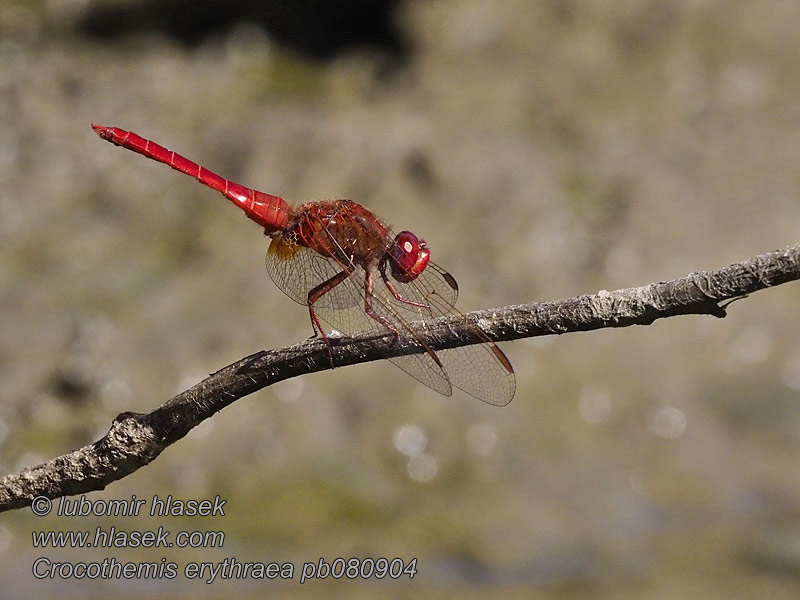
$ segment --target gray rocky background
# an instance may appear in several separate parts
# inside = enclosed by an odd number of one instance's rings
[[[235,3],[226,11],[194,4],[81,1],[9,1],[0,10],[0,468],[9,473],[97,440],[120,411],[145,412],[223,366],[257,350],[293,344],[311,334],[306,311],[275,288],[263,269],[267,239],[234,206],[189,178],[97,139],[89,122],[132,129],[242,183],[299,202],[327,197],[353,198],[389,221],[429,240],[435,259],[460,281],[462,310],[557,298],[680,277],[795,243],[800,229],[800,6],[793,2],[700,0],[649,1],[418,0],[337,8],[345,15],[370,13],[369,26],[285,2]],[[788,284],[733,304],[728,318],[680,317],[641,327],[514,342],[502,345],[516,367],[519,391],[511,406],[498,410],[462,395],[441,398],[387,363],[358,366],[287,381],[233,404],[141,470],[89,498],[227,498],[225,518],[34,518],[28,509],[0,515],[0,596],[82,598],[99,592],[119,598],[251,597],[458,598],[534,597],[560,598],[797,598],[800,565],[800,287]],[[41,555],[90,561],[113,555],[119,560],[295,562],[355,556],[418,558],[419,574],[412,582],[295,582],[157,580],[35,581],[30,564]],[[61,552],[32,548],[32,529],[94,529],[98,524],[126,529],[223,530],[224,549],[86,549]]]

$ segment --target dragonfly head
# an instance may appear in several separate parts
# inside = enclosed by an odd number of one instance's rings
[[[398,234],[389,250],[390,266],[393,278],[402,283],[407,283],[417,278],[426,267],[430,257],[430,252],[424,240],[419,240],[416,235],[408,231],[403,231]]]

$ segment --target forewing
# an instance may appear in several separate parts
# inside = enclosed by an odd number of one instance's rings
[[[437,355],[443,364],[452,384],[468,394],[484,402],[497,406],[504,406],[510,403],[515,393],[515,377],[511,363],[499,347],[490,341],[482,344],[466,346],[437,351]]]
[[[425,331],[427,319],[445,315],[459,315],[473,334],[482,339],[483,343],[436,351],[437,356],[449,378],[452,385],[487,403],[498,406],[507,405],[514,396],[516,383],[513,368],[505,355],[476,324],[469,322],[454,306],[458,291],[454,278],[437,265],[430,263],[416,280],[404,284],[394,283],[398,293],[404,298],[427,304],[427,309],[399,302],[390,293],[390,307],[402,313],[415,331]],[[395,359],[390,359],[401,367],[406,368]],[[401,362],[408,357],[398,357]]]

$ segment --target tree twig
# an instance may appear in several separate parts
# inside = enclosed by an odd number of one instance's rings
[[[148,413],[122,413],[114,419],[108,432],[95,443],[0,479],[0,511],[27,506],[38,496],[53,498],[99,490],[151,462],[167,447],[183,437],[195,426],[238,399],[284,379],[331,368],[328,349],[322,340],[311,340],[282,349],[258,352],[227,366]],[[647,325],[658,319],[687,314],[706,314],[724,318],[727,303],[757,291],[800,278],[800,243],[713,271],[697,272],[680,279],[549,302],[519,305],[468,313],[465,317],[478,324],[488,337],[495,341],[633,325]],[[419,346],[398,340],[390,334],[331,339],[334,362],[338,367],[417,352]],[[434,350],[481,342],[464,325],[463,318],[450,316],[429,322],[424,340]]]

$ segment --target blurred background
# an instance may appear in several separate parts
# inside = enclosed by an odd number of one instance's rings
[[[800,4],[778,1],[378,0],[214,3],[183,0],[5,1],[0,13],[0,468],[7,474],[96,441],[120,411],[147,412],[212,372],[250,353],[300,342],[311,334],[307,312],[275,288],[262,265],[268,239],[228,201],[181,174],[99,140],[90,122],[131,129],[246,185],[299,202],[323,198],[353,198],[400,229],[409,229],[428,240],[435,260],[459,279],[461,310],[554,299],[685,276],[798,242],[800,229]],[[0,514],[0,596],[83,598],[89,592],[128,598],[240,597],[463,598],[525,597],[568,598],[796,598],[800,581],[800,288],[795,282],[732,304],[726,320],[688,315],[649,326],[526,340],[502,345],[517,369],[518,392],[510,406],[499,410],[460,394],[442,398],[384,361],[286,381],[241,400],[197,428],[148,466],[88,497],[94,500],[162,497],[227,499],[224,518],[34,518],[29,509]],[[176,561],[303,562],[354,556],[419,558],[413,581],[289,581],[94,580],[36,581],[30,567],[40,555],[56,560]],[[31,530],[91,530],[99,525],[121,529],[222,530],[224,549],[33,549]]]

